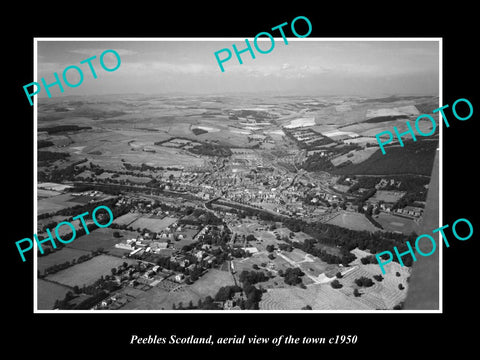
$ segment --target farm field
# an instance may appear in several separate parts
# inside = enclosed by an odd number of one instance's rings
[[[382,201],[386,203],[394,203],[401,199],[405,194],[407,192],[401,191],[395,191],[381,190],[377,190],[375,194],[368,200],[374,202]]]
[[[50,190],[39,188],[37,190],[37,198],[40,199],[48,198],[53,197],[59,195],[63,194],[62,193],[58,191]]]
[[[64,221],[70,217],[67,216],[55,216],[39,220],[37,224],[38,226],[37,235],[42,235],[46,237],[48,233],[41,231],[43,226],[54,222],[55,226],[48,227],[53,235],[56,239],[55,229],[57,224]],[[69,225],[64,224],[58,228],[58,232],[61,238],[64,234],[70,234],[72,230]],[[78,220],[69,221],[75,228],[76,230],[84,228],[79,218]],[[88,225],[93,223],[93,220],[90,218],[85,218],[85,223]],[[64,240],[69,240],[68,235]]]
[[[364,230],[372,232],[378,231],[380,230],[371,223],[363,214],[343,211],[341,211],[338,215],[331,219],[326,222],[326,223],[335,225],[354,230],[360,231]]]
[[[109,183],[108,179],[145,183],[155,179],[151,187],[94,186],[113,194],[119,193],[126,198],[124,204],[134,211],[113,219],[116,224],[157,233],[165,241],[170,240],[169,248],[162,251],[163,255],[186,253],[188,260],[196,252],[182,247],[192,243],[201,226],[173,228],[174,236],[162,237],[162,231],[174,222],[183,223],[179,214],[191,213],[186,204],[194,208],[203,207],[208,194],[210,199],[221,197],[257,206],[273,213],[287,214],[306,222],[322,222],[358,231],[380,232],[363,214],[355,213],[350,204],[361,198],[361,192],[345,193],[350,186],[336,186],[340,206],[327,206],[323,201],[310,203],[310,198],[331,194],[339,175],[381,177],[385,175],[409,179],[415,174],[431,175],[430,156],[436,153],[436,136],[386,148],[387,155],[382,155],[376,143],[375,134],[396,127],[402,132],[406,130],[406,119],[412,120],[434,102],[434,97],[392,97],[375,99],[352,96],[177,96],[133,95],[53,99],[39,105],[39,129],[59,125],[90,126],[89,130],[45,131],[38,136],[63,147],[48,146],[44,151],[66,152],[71,155],[65,160],[50,161],[46,153],[38,169],[40,178],[88,187],[84,182]],[[291,252],[278,250],[283,241],[303,242],[315,235],[291,231],[278,222],[263,221],[265,210],[251,219],[220,205],[214,207],[214,213],[226,222],[230,230],[237,235],[237,241],[227,244],[236,247],[243,246],[242,236],[254,235],[256,239],[247,244],[259,251],[243,259],[235,250],[231,255],[235,279],[244,270],[266,271],[274,277],[257,285],[267,290],[260,308],[291,310],[309,305],[316,309],[391,309],[405,298],[407,291],[398,289],[399,284],[406,286],[410,270],[390,262],[384,281],[375,281],[372,287],[359,289],[363,296],[355,297],[352,292],[358,287],[353,280],[361,276],[371,277],[381,272],[378,264],[361,265],[360,259],[370,253],[354,249],[357,258],[347,266],[327,263],[296,248]],[[115,249],[114,244],[139,236],[139,232],[107,228],[95,229],[89,234],[79,237],[60,251],[38,259],[39,272],[54,264],[71,260],[102,247],[107,253],[47,277],[62,284],[60,288],[91,283],[109,271],[129,250]],[[235,283],[227,265],[222,267],[225,271],[210,269],[192,285],[149,279],[140,281],[150,284],[122,290],[130,301],[123,309],[171,309],[173,304],[186,306],[217,292],[220,287]],[[53,212],[61,208],[88,203],[94,197],[63,194],[62,184],[48,183],[38,190],[39,214]],[[418,222],[381,212],[375,219],[388,231],[420,233]],[[299,267],[305,274],[302,280],[306,288],[288,286],[277,272]],[[333,163],[334,169],[318,160],[318,171],[309,171],[302,165],[312,153],[323,152],[324,159]],[[151,200],[183,208],[165,217],[147,205]],[[369,200],[394,203],[404,194],[380,190]],[[334,289],[329,285],[338,271],[344,273],[342,289]],[[228,146],[234,155],[213,157],[215,146]],[[340,248],[317,243],[316,247],[335,255],[341,255]],[[40,227],[67,219],[56,216],[38,222]],[[134,170],[126,164],[162,167],[154,170]],[[332,231],[331,243],[341,243],[344,234]],[[325,135],[336,141],[323,146],[319,140]],[[71,176],[68,166],[73,163],[79,164]],[[59,229],[62,235],[70,230],[66,225]],[[269,244],[276,248],[271,254],[265,250]],[[219,248],[206,249],[206,252],[219,253]],[[352,212],[341,210],[345,203]],[[112,235],[117,231],[124,235],[118,238]],[[231,248],[221,248],[221,252],[231,252]],[[160,196],[152,189],[158,185]],[[266,201],[274,193],[275,201]],[[422,121],[421,126],[429,126],[428,121]],[[78,219],[74,226],[83,227]]]
[[[124,262],[131,264],[136,263],[136,260],[127,259],[123,259],[106,255],[99,255],[85,262],[73,266],[46,277],[46,279],[57,282],[64,285],[72,287],[76,285],[80,287],[91,284],[97,280],[102,276],[111,274],[111,268],[119,266]]]
[[[129,212],[127,213],[116,218],[115,218],[113,222],[120,225],[129,225],[141,216],[141,214],[137,213]]]
[[[176,290],[169,292],[156,286],[140,295],[120,309],[123,310],[160,310],[162,309],[171,310],[174,303],[178,306],[180,302],[187,307],[190,300],[195,306],[200,298],[200,297],[183,286],[179,286]]]
[[[233,277],[230,272],[223,271],[216,269],[210,269],[206,274],[201,277],[193,284],[188,286],[188,289],[199,296],[203,298],[210,295],[210,296],[214,297],[218,291],[221,287],[226,286],[234,285]]]
[[[45,269],[49,267],[54,265],[63,263],[67,261],[71,261],[80,257],[80,256],[89,254],[91,252],[82,250],[69,248],[64,246],[62,249],[56,251],[45,256],[38,256],[37,261],[37,268],[40,273],[43,273]]]
[[[178,221],[178,218],[168,217],[168,216],[161,219],[154,217],[146,217],[142,216],[129,225],[135,229],[140,228],[141,230],[145,228],[153,232],[160,232],[172,224]]]
[[[68,248],[77,249],[87,251],[93,251],[99,248],[104,248],[102,249],[107,250],[112,247],[116,244],[130,238],[135,238],[139,233],[125,230],[106,228],[99,228],[95,230],[76,239],[72,242],[67,245]],[[114,238],[113,234],[116,230],[123,236],[118,238]]]
[[[72,207],[83,203],[81,202],[76,202],[73,196],[69,194],[62,194],[60,195],[54,196],[46,198],[38,199],[37,204],[38,214],[41,214],[55,212],[59,210]]]
[[[421,234],[421,228],[419,224],[413,220],[381,212],[381,213],[373,218],[380,223],[386,231],[398,231],[405,234],[411,234],[413,231],[417,234]]]
[[[53,309],[54,304],[57,299],[63,299],[68,291],[72,290],[68,287],[50,282],[42,279],[37,279],[37,308],[40,310],[49,310]]]

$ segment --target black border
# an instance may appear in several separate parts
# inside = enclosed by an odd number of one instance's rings
[[[53,357],[65,356],[64,351],[115,356],[142,355],[147,351],[162,357],[166,351],[179,356],[186,350],[194,355],[223,353],[255,356],[261,352],[297,355],[309,350],[308,356],[321,356],[327,353],[340,356],[345,352],[358,356],[390,356],[396,353],[408,356],[426,350],[460,347],[465,351],[474,344],[474,332],[465,327],[475,312],[477,280],[475,270],[478,230],[476,179],[476,119],[480,110],[475,84],[479,77],[475,45],[476,22],[473,6],[457,2],[448,6],[439,5],[422,8],[418,3],[390,3],[377,7],[364,2],[353,6],[346,3],[330,6],[320,3],[293,8],[293,4],[269,6],[266,12],[245,3],[199,4],[197,10],[185,2],[175,10],[160,2],[155,4],[64,5],[56,10],[39,5],[17,11],[18,19],[13,25],[2,25],[7,41],[4,70],[7,74],[6,99],[7,112],[4,137],[7,141],[4,154],[4,206],[8,211],[3,227],[6,231],[3,259],[8,261],[4,269],[4,297],[7,301],[4,312],[13,319],[3,326],[8,330],[5,345],[19,351],[25,346]],[[155,314],[33,314],[33,259],[28,257],[23,264],[13,242],[33,234],[33,110],[26,101],[22,86],[33,80],[33,37],[170,37],[250,37],[300,15],[308,17],[313,25],[312,37],[443,37],[443,104],[452,104],[457,98],[468,98],[474,106],[474,116],[466,122],[454,121],[444,132],[443,185],[443,224],[451,224],[458,218],[467,218],[474,224],[475,232],[471,239],[464,242],[453,240],[450,248],[444,248],[443,314]],[[245,334],[271,337],[281,335],[329,337],[339,334],[357,334],[359,339],[356,345],[318,346],[194,346],[128,345],[131,334],[167,336],[172,334],[228,336]]]

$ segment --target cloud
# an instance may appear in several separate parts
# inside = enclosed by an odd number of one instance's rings
[[[170,75],[175,74],[193,75],[212,74],[216,70],[215,67],[198,63],[193,63],[177,64],[157,61],[149,62],[128,62],[126,61],[122,63],[122,72],[140,75],[158,74],[165,73]]]
[[[107,48],[103,49],[93,48],[86,48],[82,49],[75,49],[68,51],[70,52],[78,54],[87,55],[92,55],[92,56],[102,52],[105,50],[110,50]],[[138,52],[130,50],[122,49],[115,49],[115,48],[111,50],[115,50],[120,56],[125,56],[138,54]]]

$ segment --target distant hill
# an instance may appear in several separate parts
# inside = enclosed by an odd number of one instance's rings
[[[387,147],[385,156],[379,148],[373,155],[363,162],[356,164],[348,164],[344,166],[337,167],[329,171],[333,174],[342,175],[353,175],[357,174],[366,175],[384,175],[407,174],[413,174],[430,176],[436,151],[438,145],[438,141],[431,141],[425,140],[423,141],[411,142],[405,143],[405,147]]]
[[[74,125],[61,125],[57,126],[40,128],[37,130],[40,132],[47,132],[51,135],[52,134],[61,133],[69,131],[77,131],[87,129],[92,129],[91,127],[85,126],[85,127]]]

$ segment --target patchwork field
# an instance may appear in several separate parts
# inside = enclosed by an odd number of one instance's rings
[[[111,269],[120,265],[124,262],[131,264],[136,263],[136,260],[127,259],[123,259],[106,255],[99,255],[85,262],[73,266],[46,277],[46,279],[68,286],[72,287],[76,285],[80,287],[91,284],[97,280],[102,276],[111,274]]]
[[[97,249],[102,248],[107,251],[116,244],[130,238],[135,238],[139,233],[125,230],[119,230],[113,229],[106,227],[108,228],[99,228],[74,240],[73,242],[67,245],[68,248],[77,249],[87,251],[92,251]],[[123,236],[118,238],[114,237],[113,234],[116,230]]]
[[[76,202],[74,197],[69,194],[62,194],[46,198],[38,199],[37,204],[38,214],[41,214],[55,212],[62,209],[72,207],[83,203],[81,202]]]
[[[373,218],[380,223],[386,231],[398,231],[405,234],[409,234],[413,232],[417,234],[421,234],[421,227],[416,221],[409,219],[393,215],[387,214],[382,212]]]
[[[68,287],[40,279],[38,279],[37,286],[37,308],[40,310],[49,310],[53,309],[54,304],[57,299],[63,299],[68,291],[72,290]]]
[[[135,229],[139,228],[142,229],[147,229],[153,232],[160,232],[172,224],[178,221],[178,218],[168,217],[168,216],[161,219],[154,217],[146,217],[142,216],[129,225]]]
[[[233,276],[228,272],[223,271],[215,269],[208,270],[209,271],[193,284],[187,287],[189,290],[203,298],[209,295],[214,297],[220,288],[224,286],[234,285]]]
[[[437,143],[423,139],[403,147],[388,147],[386,156],[381,154],[377,146],[365,147],[366,143],[376,143],[375,134],[396,126],[401,133],[406,130],[406,119],[412,121],[438,100],[432,97],[392,97],[376,99],[336,96],[319,98],[306,96],[293,97],[231,96],[202,97],[125,95],[121,97],[75,98],[52,99],[39,105],[39,128],[60,125],[88,126],[92,129],[40,134],[39,138],[55,143],[44,150],[70,153],[69,159],[47,163],[47,154],[39,170],[50,176],[55,165],[61,170],[70,163],[85,159],[107,171],[96,176],[94,166],[78,175],[103,181],[111,178],[114,172],[128,170],[124,163],[191,170],[197,173],[207,171],[215,177],[217,171],[237,175],[238,194],[253,185],[252,174],[265,180],[263,186],[279,187],[292,179],[293,197],[301,198],[302,187],[297,184],[322,190],[335,183],[335,177],[325,172],[303,174],[299,167],[313,151],[325,151],[334,166],[348,163],[331,171],[336,175],[431,174],[431,157],[436,151]],[[360,289],[361,297],[354,297],[355,279],[361,276],[371,277],[381,272],[377,264],[362,265],[360,259],[370,253],[355,249],[356,260],[347,267],[328,264],[298,249],[291,252],[275,251],[271,254],[266,251],[268,244],[277,247],[283,238],[301,242],[312,237],[302,232],[294,233],[285,228],[269,229],[271,224],[260,221],[232,219],[230,229],[239,236],[252,234],[258,239],[248,244],[260,251],[248,258],[233,259],[236,279],[243,270],[262,270],[275,276],[258,286],[269,290],[262,296],[261,309],[300,309],[308,304],[314,309],[338,310],[391,309],[405,298],[407,290],[399,290],[398,284],[406,286],[410,270],[390,262],[383,282],[374,281],[373,287]],[[104,248],[108,253],[48,276],[47,279],[64,285],[56,285],[39,279],[39,296],[45,309],[51,307],[57,298],[63,298],[69,286],[90,284],[122,262],[131,260],[118,258],[127,251],[114,248],[114,244],[136,236],[138,232],[106,228],[96,230],[77,239],[59,252],[38,259],[38,269],[42,271],[54,264],[72,260],[99,248]],[[227,271],[211,270],[192,285],[154,281],[153,288],[134,289],[129,287],[121,290],[131,301],[123,309],[171,309],[173,304],[186,306],[208,296],[214,296],[220,287],[233,284],[234,280],[228,268],[222,268]],[[88,196],[75,197],[62,193],[61,184],[45,183],[38,192],[38,207],[41,214],[92,201]],[[311,211],[312,220],[331,218],[327,223],[355,230],[380,231],[362,214],[340,211],[337,216],[329,209],[320,205]],[[179,219],[171,217],[160,218],[136,213],[129,213],[114,219],[115,223],[159,233]],[[387,231],[418,232],[418,224],[410,220],[382,213],[376,219]],[[165,181],[171,173],[175,184],[183,171],[170,169],[141,172],[142,178],[123,174],[114,179],[146,184],[153,175],[159,181]],[[219,159],[191,153],[192,148],[201,144],[228,146],[235,155]],[[300,266],[307,289],[286,285],[277,271]],[[396,202],[403,194],[379,190],[371,201]],[[218,179],[199,178],[191,180],[193,185],[212,185],[217,191],[224,180],[219,172]],[[177,250],[190,243],[197,230],[184,231],[185,238],[172,243]],[[341,289],[334,289],[329,285],[337,271],[344,273]],[[339,248],[319,244],[321,249],[339,256]],[[39,221],[39,226],[63,220],[60,216]],[[272,209],[279,204],[263,204],[257,197],[258,206]],[[422,120],[421,131],[428,132],[432,125]],[[336,141],[320,145],[323,135]],[[342,142],[356,144],[363,148],[354,150]],[[348,153],[335,157],[342,149],[350,149]],[[112,235],[117,230],[124,236],[117,238]],[[299,149],[297,141],[302,141],[306,148]],[[59,232],[64,233],[70,229],[62,226]],[[293,186],[294,173],[300,175]],[[192,199],[192,207],[200,205]],[[82,227],[77,219],[75,226]]]
[[[377,191],[370,199],[369,197],[369,201],[375,202],[382,201],[386,203],[394,203],[401,199],[405,194],[407,192],[397,191],[377,190]]]
[[[326,222],[326,223],[335,225],[350,229],[359,231],[364,230],[373,232],[381,230],[373,225],[363,214],[343,211],[341,211],[338,215],[331,219]]]
[[[127,213],[116,218],[115,218],[113,222],[120,225],[129,225],[141,216],[141,214],[139,213],[135,213],[129,212]]]
[[[54,223],[56,225],[49,227],[49,228],[53,236],[56,237],[55,230],[57,225],[62,222],[69,218],[66,216],[55,216],[39,220],[37,224],[37,235],[47,236],[47,233],[40,230],[44,227],[50,224],[50,223]],[[66,224],[62,224],[58,229],[58,233],[61,237],[72,232],[72,230],[70,226]],[[83,226],[79,218],[78,220],[69,221],[77,230],[83,228]],[[88,225],[93,223],[93,219],[85,218],[85,223]],[[69,238],[65,236],[65,240],[69,240]]]
[[[91,252],[82,250],[65,247],[60,250],[58,250],[45,256],[39,256],[37,259],[37,268],[42,274],[45,269],[49,267],[54,265],[63,263],[67,261],[71,261],[80,257],[80,256],[89,254]]]

